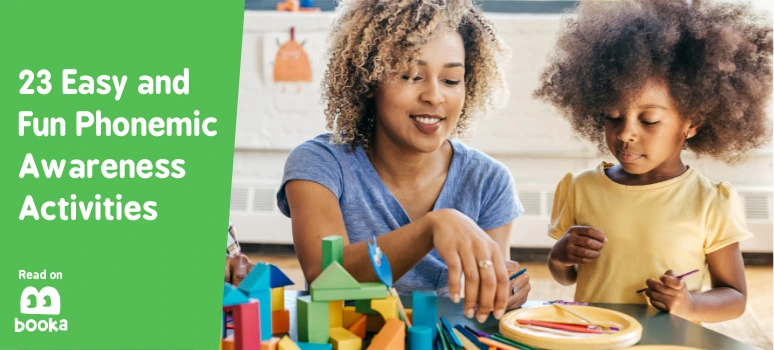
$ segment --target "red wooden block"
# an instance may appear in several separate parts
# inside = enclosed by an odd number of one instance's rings
[[[285,309],[284,310],[272,311],[272,334],[279,334],[288,333],[289,329],[290,315],[289,310]]]
[[[233,312],[234,338],[234,350],[255,350],[261,348],[260,325],[260,308],[259,301],[253,299],[248,303],[230,306],[231,311]]]

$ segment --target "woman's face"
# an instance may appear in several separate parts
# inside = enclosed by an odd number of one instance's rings
[[[420,152],[427,153],[437,150],[453,131],[460,116],[465,100],[464,64],[465,53],[462,39],[458,32],[450,32],[427,43],[420,51],[417,75],[412,77],[410,72],[404,72],[395,80],[386,80],[378,86],[375,93],[376,111],[376,134],[383,134],[398,146],[416,150]]]

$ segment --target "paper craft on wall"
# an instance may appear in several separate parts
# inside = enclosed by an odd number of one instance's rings
[[[266,76],[271,76],[274,84],[281,87],[281,93],[290,92],[301,93],[303,87],[312,85],[313,79],[313,75],[312,61],[306,47],[309,40],[305,39],[300,41],[296,38],[295,28],[291,27],[289,32],[291,36],[282,43],[283,37],[287,38],[287,34],[282,35],[276,34],[269,34],[265,41],[265,50],[267,62]],[[274,47],[266,47],[270,45]]]

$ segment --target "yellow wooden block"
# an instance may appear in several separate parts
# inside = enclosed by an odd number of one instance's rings
[[[334,350],[361,350],[362,346],[362,339],[346,329],[340,327],[336,328],[330,328],[330,342]]]
[[[343,309],[343,317],[342,328],[350,328],[353,323],[360,318],[363,314],[357,312],[355,306],[345,306]]]
[[[329,328],[343,327],[343,319],[344,301],[329,301]]]
[[[409,322],[409,323],[413,323],[413,316],[412,309],[405,309],[406,316]]]
[[[398,302],[399,302],[398,296],[388,296],[383,299],[375,299],[371,300],[371,309],[378,312],[382,316],[385,321],[394,318],[399,320]]]
[[[301,350],[299,346],[293,342],[291,338],[286,335],[279,341],[278,346],[278,350]]]
[[[280,339],[276,337],[272,337],[269,341],[262,341],[261,344],[261,350],[278,350],[278,344],[280,340]]]
[[[285,309],[284,302],[284,287],[279,287],[271,289],[271,295],[272,311],[279,311]]]

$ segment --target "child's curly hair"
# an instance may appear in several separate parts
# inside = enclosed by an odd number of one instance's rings
[[[600,113],[605,109],[624,106],[635,97],[650,78],[662,79],[666,84],[681,116],[695,125],[701,125],[686,146],[698,156],[705,155],[733,164],[741,160],[747,151],[760,147],[770,139],[766,108],[772,91],[772,28],[757,22],[749,6],[680,0],[635,0],[631,1],[584,1],[577,10],[577,17],[566,19],[549,66],[542,74],[540,84],[533,95],[555,105],[570,121],[573,129],[580,135],[598,144],[601,152],[605,149],[604,120]]]
[[[381,79],[407,72],[415,72],[420,48],[434,36],[456,30],[462,36],[465,52],[465,71],[464,78],[466,93],[462,115],[450,137],[464,137],[471,127],[471,122],[496,107],[509,96],[502,65],[510,58],[510,50],[496,34],[491,23],[485,18],[483,12],[472,4],[471,0],[345,0],[340,3],[329,39],[329,59],[322,86],[324,99],[327,103],[325,111],[328,130],[333,133],[332,141],[353,146],[361,145],[368,150],[375,125],[374,99],[367,96],[374,90]]]

